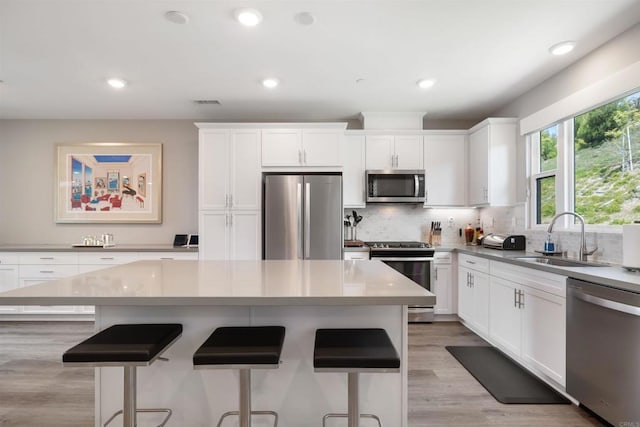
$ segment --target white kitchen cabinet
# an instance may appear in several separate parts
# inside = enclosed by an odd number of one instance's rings
[[[200,259],[225,260],[254,260],[261,259],[261,217],[260,212],[254,211],[207,211],[200,214],[200,233],[201,237],[199,247]]]
[[[262,167],[278,166],[331,167],[340,167],[342,163],[342,140],[345,129],[330,129],[262,129]]]
[[[490,296],[489,300],[490,312],[490,338],[513,356],[520,356],[522,343],[522,318],[520,304],[521,298],[520,294],[522,290],[520,286],[510,281],[491,276],[490,283]]]
[[[452,257],[452,252],[435,252],[432,267],[431,287],[432,291],[436,296],[436,303],[434,310],[434,314],[454,314],[455,310],[453,302],[453,290],[454,286],[453,282]]]
[[[425,206],[431,207],[444,206],[466,206],[466,199],[467,165],[466,156],[467,138],[466,133],[448,133],[444,134],[430,134],[424,136],[424,165],[426,177],[425,182],[426,189]]]
[[[161,252],[154,252],[149,251],[145,252],[141,252],[137,254],[138,260],[198,260],[198,253],[194,252],[171,251]]]
[[[365,154],[365,135],[349,135],[345,137],[343,153],[343,203],[345,208],[364,208],[366,204],[365,169],[366,171]]]
[[[423,169],[423,146],[422,135],[366,135],[366,169],[380,170],[383,169],[395,169],[418,170]]]
[[[201,129],[199,135],[199,210],[205,210],[233,208],[238,209],[259,209],[261,201],[260,143],[261,139],[260,130],[252,129]]]
[[[458,260],[458,316],[464,320],[470,327],[480,335],[484,337],[488,336],[489,330],[489,287],[488,260],[464,254],[460,254]]]
[[[344,254],[344,260],[369,260],[370,258],[370,253],[368,250],[356,251],[346,251],[345,249]]]
[[[77,254],[73,253],[51,253],[26,253],[20,255],[20,287],[25,287],[49,281],[74,275],[78,273],[77,258]],[[22,306],[21,313],[28,314],[72,314],[80,311],[80,308],[76,306],[30,306]],[[40,261],[42,264],[34,264],[35,261]]]
[[[19,263],[18,256],[13,254],[0,254],[0,292],[11,290],[19,287]],[[0,314],[10,314],[19,312],[20,308],[19,306],[0,306]]]
[[[498,346],[524,365],[560,385],[565,387],[566,363],[566,277],[533,269],[500,262],[491,261],[490,310],[490,339]]]
[[[516,201],[516,175],[515,171],[516,159],[516,119],[510,118],[489,118],[470,129],[469,133],[468,156],[468,204],[472,206],[506,206],[513,205]]]

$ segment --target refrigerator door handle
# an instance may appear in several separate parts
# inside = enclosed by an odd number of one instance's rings
[[[302,206],[302,183],[297,183],[297,222],[298,234],[297,255],[298,259],[303,259],[302,246],[303,237],[302,228],[302,221],[303,221],[302,217],[303,213]]]
[[[304,235],[305,255],[305,259],[307,259],[311,256],[310,253],[310,244],[311,246],[310,237],[310,227],[311,229],[310,220],[310,210],[311,200],[310,187],[310,183],[306,182],[305,185],[305,195],[304,218]]]

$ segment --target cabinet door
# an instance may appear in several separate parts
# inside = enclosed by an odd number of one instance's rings
[[[423,158],[423,140],[421,135],[404,135],[402,136],[395,136],[394,152],[396,157],[395,169],[402,169],[419,170],[424,169]]]
[[[370,255],[369,251],[344,251],[344,260],[368,260],[370,259]]]
[[[231,188],[230,195],[229,206],[234,209],[260,209],[261,192],[260,149],[261,134],[259,130],[236,130],[231,132],[231,169],[230,184]]]
[[[473,313],[474,323],[481,335],[488,336],[489,330],[489,274],[473,271],[471,274],[471,279],[473,291],[474,307]]]
[[[452,301],[452,269],[450,265],[433,265],[433,292],[436,296],[436,304],[434,308],[435,314],[453,314]]]
[[[470,135],[469,140],[469,163],[468,167],[469,173],[468,187],[469,201],[469,205],[482,205],[489,203],[488,194],[488,183],[489,178],[488,171],[488,166],[489,157],[488,153],[489,147],[489,127],[485,126]]]
[[[424,162],[426,177],[426,206],[466,206],[466,183],[467,179],[466,156],[466,134],[458,135],[425,135],[424,140]]]
[[[201,211],[199,221],[199,232],[200,236],[199,243],[199,259],[210,260],[224,260],[228,258],[227,252],[229,235],[227,231],[229,220],[229,213],[226,211]]]
[[[520,290],[519,286],[509,281],[494,277],[491,277],[489,302],[490,312],[490,337],[496,342],[510,352],[514,356],[520,357],[522,330],[522,311],[519,307],[518,302],[519,299],[517,294]]]
[[[199,209],[223,209],[227,206],[228,196],[230,191],[229,184],[229,131],[223,130],[201,130],[199,140]]]
[[[394,140],[393,136],[366,136],[366,169],[391,169],[393,166],[392,160],[394,155]]]
[[[344,151],[343,184],[343,203],[345,208],[364,208],[366,203],[365,184],[365,137],[362,135],[345,136]]]
[[[68,314],[75,313],[78,307],[74,306],[40,306],[28,305],[22,307],[22,313],[31,314]],[[20,287],[25,287],[49,281],[55,280],[55,278],[20,278]]]
[[[522,355],[525,361],[563,386],[566,384],[566,299],[558,296],[524,286],[523,305],[523,338]]]
[[[308,129],[303,131],[302,136],[303,162],[304,166],[334,166],[338,167],[342,165],[341,154],[343,131]]]
[[[474,306],[473,290],[470,285],[470,278],[471,270],[463,267],[459,267],[458,272],[458,316],[468,322],[472,322]]]
[[[229,229],[231,234],[230,238],[229,259],[234,260],[257,260],[261,259],[261,216],[259,211],[248,212],[232,211],[229,218]]]
[[[0,292],[11,290],[19,287],[19,277],[18,273],[19,267],[18,265],[10,265],[0,264]],[[19,306],[15,306],[0,306],[0,314],[15,313],[19,312],[22,308]]]
[[[262,131],[262,166],[298,166],[302,165],[302,149],[301,140],[302,134],[300,129],[267,129]]]

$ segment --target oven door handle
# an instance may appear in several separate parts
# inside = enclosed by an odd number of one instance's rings
[[[376,257],[376,256],[372,254],[370,259],[372,260],[389,261],[433,261],[434,259],[435,258],[425,257]]]

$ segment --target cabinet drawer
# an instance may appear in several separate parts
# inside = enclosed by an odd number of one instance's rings
[[[491,261],[491,275],[502,278],[546,292],[565,298],[566,298],[566,276],[564,276],[531,268],[523,267],[507,263],[496,261]]]
[[[19,264],[19,258],[17,254],[0,253],[0,265],[12,265]]]
[[[349,252],[344,252],[344,260],[369,260],[370,256],[369,251],[353,251]]]
[[[137,261],[138,259],[138,254],[134,252],[95,252],[91,253],[82,253],[78,254],[78,264],[83,265],[117,265]]]
[[[452,253],[450,252],[435,252],[434,255],[434,263],[437,264],[450,264],[452,259]]]
[[[487,259],[469,255],[465,254],[458,254],[458,265],[480,272],[489,273],[489,260]]]
[[[144,252],[138,254],[138,259],[141,260],[198,260],[198,252]]]
[[[20,265],[20,278],[62,278],[77,274],[78,269],[77,265],[63,265],[41,264],[39,265],[34,264],[30,265]]]
[[[67,264],[76,265],[78,261],[78,253],[44,252],[31,252],[29,253],[20,254],[19,259],[21,265],[28,265],[30,264],[37,265],[48,264],[46,265],[57,264]]]

